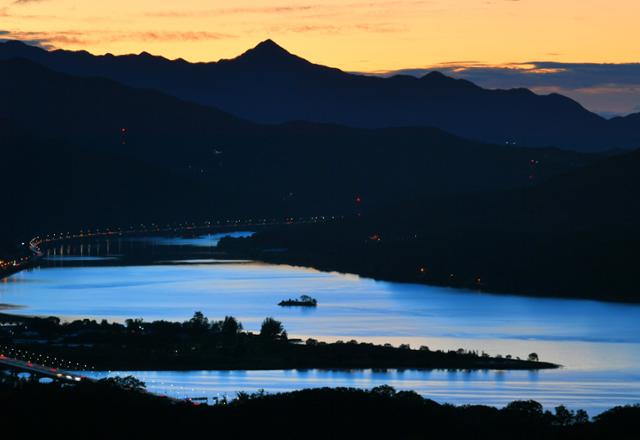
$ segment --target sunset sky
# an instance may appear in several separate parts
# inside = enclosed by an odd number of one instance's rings
[[[49,48],[84,49],[97,54],[109,52],[116,54],[146,51],[172,58],[181,57],[191,61],[208,61],[235,56],[267,38],[273,39],[289,50],[314,62],[353,71],[373,72],[409,68],[426,68],[440,63],[502,65],[538,60],[561,62],[630,63],[638,61],[640,1],[636,0],[346,0],[339,1],[287,0],[236,0],[232,1],[176,0],[83,0],[0,0],[0,37],[33,41]]]

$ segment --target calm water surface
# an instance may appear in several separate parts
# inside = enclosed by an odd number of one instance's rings
[[[473,372],[455,371],[443,371],[389,370],[384,372],[367,370],[341,371],[311,370],[306,371],[286,370],[269,371],[200,371],[178,372],[118,372],[86,373],[99,378],[114,376],[134,375],[145,382],[150,391],[179,398],[205,397],[210,399],[225,396],[233,398],[238,391],[254,392],[263,388],[270,392],[282,392],[305,388],[330,387],[354,387],[367,388],[387,384],[399,390],[412,390],[441,403],[491,405],[501,407],[514,400],[535,399],[550,409],[562,404],[572,408],[582,408],[595,415],[616,405],[637,403],[640,389],[637,376],[632,374],[619,374],[614,378],[609,373],[560,371],[542,372],[508,371],[504,372],[486,371]]]
[[[290,267],[247,262],[223,262],[213,253],[192,252],[179,258],[158,254],[157,264],[120,266],[111,259],[120,251],[111,244],[111,254],[103,252],[104,261],[84,250],[75,254],[56,251],[42,267],[14,275],[0,283],[0,303],[22,306],[16,313],[123,320],[132,317],[148,319],[187,320],[196,309],[215,319],[230,315],[238,317],[247,329],[255,332],[266,315],[282,321],[291,337],[369,341],[426,345],[434,349],[464,348],[523,357],[535,350],[543,360],[564,364],[564,368],[556,371],[524,372],[474,372],[364,371],[346,372],[308,371],[194,372],[157,372],[135,373],[150,383],[149,388],[171,394],[210,395],[263,388],[270,392],[319,386],[353,386],[368,387],[386,383],[401,389],[413,389],[438,401],[500,405],[518,398],[533,398],[548,406],[563,404],[587,409],[593,413],[614,405],[640,401],[640,306],[578,300],[543,299],[481,293],[456,289],[376,281],[355,276]],[[318,299],[317,309],[283,308],[276,306],[280,300],[306,294]],[[186,244],[214,248],[219,236],[207,236],[193,240],[169,239],[164,243],[151,240],[151,246]]]

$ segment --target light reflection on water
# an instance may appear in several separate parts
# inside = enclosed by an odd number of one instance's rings
[[[336,371],[316,370],[276,370],[272,371],[186,371],[86,373],[97,378],[133,375],[145,382],[149,391],[178,398],[205,397],[209,398],[226,396],[232,399],[238,391],[254,392],[263,389],[270,393],[291,391],[304,388],[335,387],[370,388],[388,383],[398,390],[413,390],[426,397],[441,403],[466,404],[481,404],[501,407],[514,400],[527,399],[537,400],[550,410],[561,403],[573,409],[583,408],[593,415],[617,405],[638,403],[640,394],[640,376],[631,374],[621,375],[613,380],[608,374],[589,372],[578,373],[562,370],[533,372],[521,371],[439,371],[389,370],[384,372],[368,370]]]
[[[168,246],[185,246],[208,247],[216,247],[221,238],[226,237],[241,238],[253,236],[253,232],[245,231],[238,231],[236,232],[228,232],[224,233],[208,234],[190,238],[178,237],[163,237],[159,236],[141,237],[130,239],[128,240],[136,240],[149,242],[157,245]]]
[[[57,262],[88,262],[111,261],[119,259],[117,256],[92,256],[70,255],[52,255],[44,257],[44,260],[48,261]]]
[[[123,251],[119,243],[109,246],[83,247],[78,255],[90,258],[88,267],[74,267],[63,260],[50,263],[55,266],[18,273],[0,285],[0,303],[24,306],[13,313],[121,320],[132,317],[151,319],[186,320],[198,309],[214,320],[231,314],[240,319],[248,330],[256,331],[266,315],[283,321],[290,337],[312,337],[323,340],[352,339],[381,343],[426,345],[433,349],[472,349],[491,353],[524,357],[535,350],[542,359],[563,364],[566,368],[557,371],[525,372],[485,372],[459,373],[414,371],[396,372],[257,371],[249,372],[141,372],[143,379],[151,377],[199,391],[231,394],[240,390],[282,391],[316,386],[372,386],[388,383],[400,389],[414,389],[436,400],[457,403],[486,403],[500,406],[513,399],[533,398],[551,406],[562,403],[596,412],[606,407],[640,401],[640,306],[589,301],[518,297],[428,286],[374,281],[353,276],[292,267],[243,262],[223,263],[214,254],[198,253],[182,259],[158,258],[162,265],[115,266],[120,262],[105,261],[103,267],[92,255]],[[280,308],[278,301],[308,293],[319,301],[318,308]],[[68,256],[74,249],[66,249],[56,254]]]
[[[415,346],[427,345],[433,348],[485,350],[490,353],[525,357],[530,351],[536,351],[544,359],[575,368],[631,368],[640,361],[640,310],[638,306],[590,301],[546,299],[495,295],[428,286],[383,282],[299,268],[252,263],[43,268],[14,275],[18,282],[0,285],[0,302],[25,306],[19,313],[29,314],[116,319],[139,317],[146,319],[187,320],[196,309],[215,319],[230,315],[238,317],[248,330],[256,331],[266,315],[282,321],[291,336],[312,336],[327,340],[350,339],[397,343],[408,342]],[[277,307],[279,300],[308,294],[318,299],[320,305],[315,309]]]

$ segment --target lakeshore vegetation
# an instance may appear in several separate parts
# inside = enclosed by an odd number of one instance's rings
[[[539,361],[537,353],[531,353],[525,360],[506,355],[491,356],[485,353],[461,349],[446,351],[432,350],[425,346],[416,349],[405,344],[395,347],[389,344],[379,345],[351,340],[328,343],[311,338],[305,341],[289,338],[281,322],[271,317],[264,318],[259,334],[244,331],[242,325],[236,318],[228,316],[221,320],[210,320],[199,311],[190,319],[184,322],[157,321],[147,322],[140,319],[128,319],[124,324],[86,319],[63,323],[58,317],[33,318],[4,315],[0,316],[4,324],[0,328],[0,344],[18,350],[71,360],[81,365],[88,365],[98,370],[229,370],[300,369],[315,368],[332,369],[355,368],[474,369],[539,369],[558,368],[555,364]]]
[[[311,389],[279,394],[241,393],[221,399],[212,407],[188,401],[178,401],[146,393],[143,383],[131,378],[109,379],[96,382],[84,382],[75,386],[64,386],[56,383],[42,384],[0,375],[0,408],[5,419],[13,422],[3,426],[3,433],[19,433],[22,438],[33,438],[44,434],[48,437],[108,439],[115,438],[186,438],[214,433],[219,436],[238,438],[384,438],[407,439],[432,438],[466,439],[479,438],[504,439],[636,439],[640,405],[615,407],[591,419],[584,410],[572,411],[561,405],[552,411],[546,410],[537,402],[529,400],[512,402],[500,409],[481,405],[456,406],[439,403],[410,391],[398,391],[386,385],[367,390],[348,388],[333,388]]]

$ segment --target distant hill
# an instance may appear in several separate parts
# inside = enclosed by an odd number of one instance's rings
[[[58,140],[96,158],[118,156],[133,168],[138,164],[165,171],[207,189],[215,198],[214,203],[227,214],[270,215],[340,214],[373,209],[420,195],[439,196],[527,186],[593,161],[593,156],[554,149],[531,149],[483,144],[462,139],[432,128],[360,129],[302,122],[270,126],[245,121],[213,108],[185,101],[156,91],[131,88],[106,79],[76,77],[52,71],[36,63],[22,59],[0,61],[0,117],[31,136]],[[356,207],[356,196],[363,202]]]
[[[640,260],[636,251],[640,245],[640,204],[640,150],[609,158],[563,175],[554,177],[535,187],[466,196],[420,198],[380,210],[342,225],[302,226],[296,229],[266,231],[246,240],[225,240],[223,246],[254,258],[304,265],[386,279],[484,289],[491,292],[539,295],[584,297],[640,302],[637,277]],[[277,255],[260,252],[270,248],[283,248],[289,251]]]
[[[23,240],[37,233],[60,232],[85,228],[112,226],[127,226],[137,223],[195,221],[223,214],[213,202],[216,192],[165,169],[159,169],[143,162],[107,153],[98,153],[75,147],[65,142],[34,137],[0,118],[0,182],[2,189],[0,198],[3,208],[0,220],[0,251],[9,249],[19,238]]]
[[[382,78],[347,73],[333,68],[313,64],[286,51],[269,39],[234,59],[207,63],[189,63],[183,60],[172,60],[147,54],[116,56],[111,55],[95,56],[88,53],[57,50],[50,52],[15,41],[0,44],[0,60],[21,57],[35,61],[55,70],[75,75],[109,78],[130,86],[155,89],[189,101],[218,108],[240,117],[261,123],[277,123],[301,120],[368,128],[414,126],[433,126],[457,135],[489,143],[561,147],[583,151],[640,148],[640,124],[636,115],[609,121],[588,111],[571,99],[557,94],[537,95],[527,89],[497,90],[484,89],[464,80],[457,80],[436,72],[417,78],[406,76]]]

